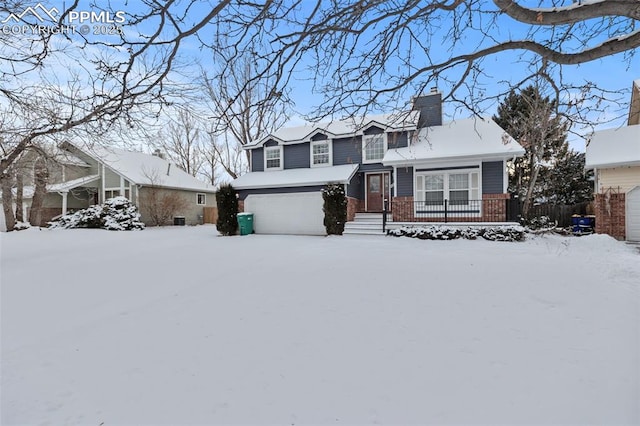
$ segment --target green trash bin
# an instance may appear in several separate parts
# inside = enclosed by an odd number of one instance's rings
[[[237,218],[238,223],[240,232],[240,235],[247,235],[253,233],[253,213],[249,213],[245,212],[246,213],[238,213]]]

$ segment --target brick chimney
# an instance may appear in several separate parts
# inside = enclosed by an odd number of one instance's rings
[[[442,125],[442,96],[435,86],[428,95],[424,95],[416,96],[413,100],[413,110],[417,110],[420,111],[418,122],[418,128],[433,126],[438,126]]]

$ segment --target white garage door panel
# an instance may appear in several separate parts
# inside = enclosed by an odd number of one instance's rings
[[[640,185],[626,194],[626,239],[629,241],[640,241]]]
[[[324,216],[323,209],[323,200],[320,192],[309,192],[307,193],[271,194],[250,195],[245,199],[244,208],[246,212],[254,213],[254,229],[256,233],[271,234],[325,235],[326,233],[323,223]]]

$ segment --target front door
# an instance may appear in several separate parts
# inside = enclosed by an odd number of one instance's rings
[[[375,174],[366,174],[366,189],[367,193],[366,204],[366,211],[371,212],[383,212],[383,199],[388,196],[389,190],[389,173],[377,173]]]

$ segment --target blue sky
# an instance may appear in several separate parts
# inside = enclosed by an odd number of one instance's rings
[[[616,91],[624,91],[617,99],[627,105],[630,98],[629,90],[634,79],[640,78],[640,58],[635,58],[631,65],[622,60],[622,54],[578,66],[564,68],[563,72],[565,79],[580,83],[587,81],[593,82],[605,90]],[[518,81],[524,67],[517,52],[506,52],[495,56],[486,58],[483,62],[483,71],[488,77],[483,80],[483,89],[488,96],[493,96],[505,87],[498,82],[505,81]],[[295,104],[295,113],[292,117],[292,123],[299,123],[302,115],[311,113],[321,95],[312,93],[312,86],[308,70],[302,70],[294,75],[287,87]],[[213,66],[209,52],[205,49],[201,49],[197,39],[190,39],[183,47],[181,62],[187,64],[202,64],[206,67]],[[615,108],[611,106],[604,113],[590,117],[600,127],[613,127],[623,125],[626,113],[624,105]],[[502,39],[508,35],[514,38],[525,37],[522,28],[503,20],[495,31]],[[217,3],[213,1],[202,1],[189,11],[184,22],[189,23],[190,18],[196,19]],[[143,5],[138,1],[115,0],[110,2],[114,9],[129,12],[133,12]],[[469,115],[468,111],[458,109],[460,105],[444,104],[445,119],[463,118]],[[444,43],[440,44],[436,42],[430,45],[430,56],[446,56],[450,47]],[[493,115],[497,106],[497,102],[489,102],[483,106],[483,115]],[[584,151],[584,141],[576,136],[570,136],[572,147]],[[401,105],[409,100],[411,95],[416,95],[409,90],[397,96],[397,105]],[[64,8],[64,1],[41,2],[48,7],[54,6],[60,10]],[[88,0],[82,0],[77,10],[93,10]],[[466,45],[474,45],[477,32],[469,34]],[[421,66],[420,52],[415,52],[415,66]],[[198,65],[194,65],[186,70],[198,74]],[[208,27],[200,33],[205,38],[212,27]],[[589,133],[592,129],[573,129],[577,132]],[[446,93],[449,88],[444,83],[440,90]],[[301,63],[309,65],[308,60]],[[366,48],[366,42],[361,47]]]

